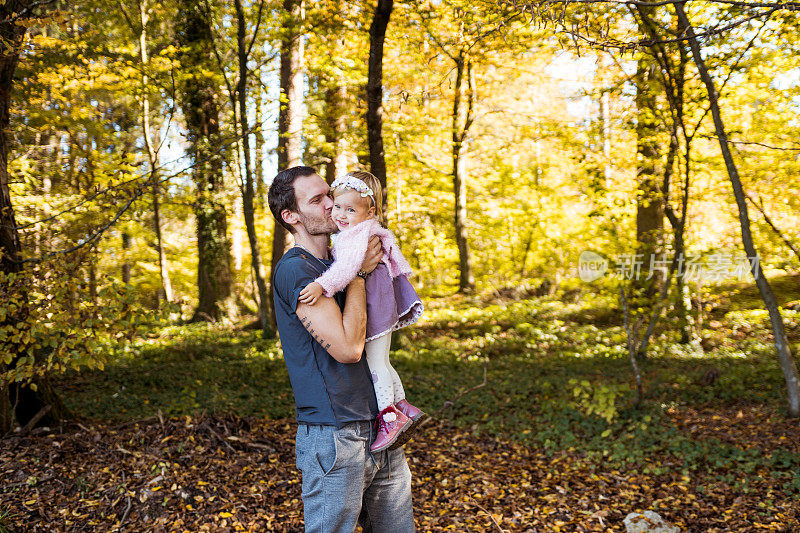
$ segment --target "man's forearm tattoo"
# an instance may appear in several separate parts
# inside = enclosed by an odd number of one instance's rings
[[[318,333],[316,333],[309,318],[306,316],[301,316],[300,319],[303,325],[312,336],[326,351],[330,348],[331,344],[326,342]]]

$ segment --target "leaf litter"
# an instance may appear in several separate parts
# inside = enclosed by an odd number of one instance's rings
[[[294,421],[204,415],[167,419],[159,417],[117,425],[73,424],[56,431],[37,430],[28,436],[11,435],[0,442],[0,525],[12,531],[303,531],[300,475],[294,464]],[[412,474],[415,517],[418,531],[455,531],[568,532],[624,531],[623,518],[630,512],[652,509],[684,531],[799,531],[800,519],[799,491],[789,492],[767,471],[748,472],[744,489],[735,479],[720,481],[720,471],[682,472],[680,468],[667,468],[667,473],[656,475],[606,464],[574,450],[551,453],[513,441],[475,433],[445,422],[429,425],[405,446]],[[692,410],[671,414],[678,426],[707,436],[716,423],[708,414]],[[797,436],[796,428],[762,424],[759,442],[779,442]]]

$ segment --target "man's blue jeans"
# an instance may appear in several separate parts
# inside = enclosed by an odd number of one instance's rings
[[[405,533],[414,531],[411,497],[411,475],[402,448],[371,454],[369,448],[373,434],[372,423],[367,421],[348,424],[342,430],[332,426],[318,426],[299,424],[296,439],[296,455],[297,467],[302,473],[302,493],[306,532],[353,532],[358,522],[365,532]]]

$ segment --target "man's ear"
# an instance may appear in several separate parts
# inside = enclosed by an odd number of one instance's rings
[[[299,223],[298,213],[295,212],[288,209],[284,209],[281,213],[282,218],[287,224],[292,225]]]

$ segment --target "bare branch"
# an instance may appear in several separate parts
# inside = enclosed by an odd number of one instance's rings
[[[141,29],[136,26],[127,12],[122,1],[118,1],[117,4],[118,7],[129,27],[134,35],[140,34]]]
[[[228,78],[227,72],[224,68],[225,64],[222,59],[216,45],[216,38],[212,36],[210,42],[212,49],[217,60],[218,66],[224,78],[225,84],[231,99],[234,102],[236,91]],[[209,0],[205,0],[206,9],[209,9],[209,14],[213,13]],[[236,108],[234,104],[234,124],[236,121]],[[235,85],[236,86],[240,85],[238,79]]]
[[[67,255],[95,242],[100,239],[105,232],[119,220],[124,213],[128,210],[135,200],[142,196],[146,189],[151,183],[148,181],[138,186],[128,201],[116,214],[112,219],[97,230],[88,238],[74,246],[64,250],[49,252],[37,258],[30,258],[21,260],[20,263],[38,263],[51,258],[61,255]]]
[[[36,425],[47,413],[51,411],[52,407],[51,405],[44,405],[34,416],[21,430],[19,434],[24,435],[31,431]]]
[[[541,13],[540,8],[544,6],[564,4],[607,4],[648,7],[657,7],[681,3],[682,5],[687,0],[663,0],[655,1],[633,0],[549,0],[538,2],[518,2],[514,0],[497,2],[507,8],[513,8],[520,9],[524,12],[533,13],[533,6],[535,6],[537,13]],[[800,11],[800,2],[794,1],[785,2],[781,1],[771,2],[766,2],[760,1],[754,2],[750,2],[738,0],[707,0],[707,3],[727,5],[740,7],[759,8],[772,8],[791,11]]]
[[[41,219],[22,225],[13,226],[5,225],[0,225],[0,227],[21,230],[27,229],[33,226],[54,220],[62,215],[76,210],[87,203],[101,196],[144,180],[148,184],[153,185],[149,173],[102,189],[83,199],[79,202],[48,217]],[[159,184],[164,183],[193,169],[197,166],[203,164],[220,155],[224,150],[238,142],[242,135],[236,135],[223,143],[218,151],[210,154],[205,158],[195,161],[191,164],[179,170],[164,176],[163,178],[159,179]],[[155,167],[154,171],[159,171],[163,169],[167,166],[180,161],[184,157],[180,157]],[[261,127],[260,123],[253,125],[246,134],[250,134],[257,128]],[[143,185],[139,184],[136,189],[137,190]],[[25,262],[35,261],[37,260],[28,260]]]
[[[796,151],[800,152],[800,147],[783,147],[771,145],[759,142],[749,141],[734,141],[729,139],[725,139],[729,144],[738,145],[751,145],[763,147],[768,149],[786,151]],[[701,138],[712,139],[719,140],[719,137],[712,135],[700,135]]]
[[[663,44],[685,42],[691,39],[687,36],[682,36],[674,38],[655,41],[651,39],[642,39],[638,41],[625,41],[615,40],[599,41],[585,36],[575,31],[569,29],[562,23],[562,31],[567,34],[573,37],[576,41],[579,40],[593,47],[604,49],[617,49],[623,51],[633,51],[643,47],[650,47],[659,43]],[[759,19],[763,17],[769,18],[772,14],[779,10],[779,8],[772,8],[765,11],[761,11],[723,26],[719,26],[695,33],[695,37],[699,39],[718,35],[742,25],[752,20]],[[595,0],[598,2],[607,2],[610,0]]]
[[[788,238],[784,235],[767,214],[763,205],[763,201],[759,196],[759,202],[757,202],[752,198],[750,194],[745,191],[745,196],[751,203],[762,215],[765,221],[773,231],[787,246],[797,257],[800,261],[800,252]]]
[[[445,401],[441,408],[428,418],[422,422],[420,426],[423,426],[427,424],[449,407],[453,407],[456,401],[465,395],[478,389],[486,386],[488,383],[487,373],[488,369],[488,358],[485,358],[483,366],[483,378],[481,382],[469,388],[462,391],[453,398],[451,400]]]
[[[251,41],[247,49],[245,56],[249,58],[251,51],[256,40],[262,19],[262,15],[265,2],[264,0],[261,0],[260,3],[258,12],[257,21]]]
[[[426,32],[431,39],[438,48],[453,61],[457,61],[457,59],[437,37],[430,27],[429,20],[419,9],[419,6],[416,6],[417,10]]]

